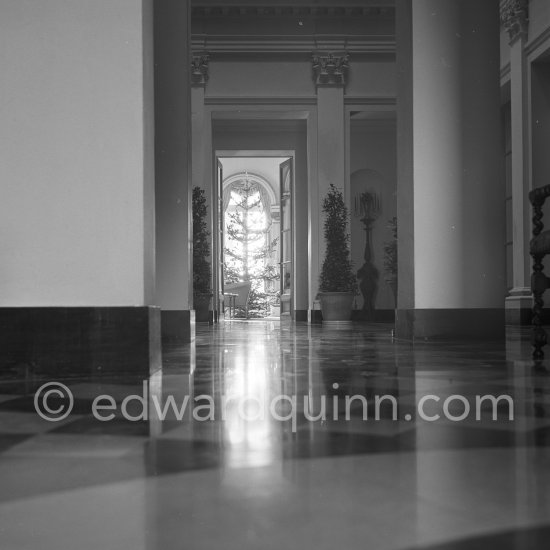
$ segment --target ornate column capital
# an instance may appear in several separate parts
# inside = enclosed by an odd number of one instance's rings
[[[347,83],[347,77],[349,69],[349,56],[347,52],[315,52],[312,57],[313,78],[317,87],[345,87]]]
[[[191,72],[191,85],[194,87],[205,87],[209,77],[208,70],[209,72],[209,55],[205,51],[200,53],[195,53],[192,55]]]
[[[522,36],[527,37],[528,19],[528,0],[501,0],[500,5],[500,17],[501,23],[506,29],[508,31],[510,45],[517,39]]]

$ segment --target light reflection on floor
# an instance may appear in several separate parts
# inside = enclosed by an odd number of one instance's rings
[[[195,344],[167,349],[165,369],[147,382],[148,421],[128,422],[119,413],[113,422],[99,422],[90,414],[93,397],[107,393],[115,397],[118,408],[125,397],[142,393],[142,381],[136,378],[66,379],[75,397],[75,409],[68,419],[55,424],[41,420],[33,410],[32,393],[44,380],[0,379],[0,548],[164,549],[364,548],[381,549],[545,548],[550,532],[550,377],[547,363],[533,367],[526,331],[509,329],[506,343],[412,343],[392,340],[388,325],[357,325],[348,330],[265,321],[245,322],[230,321],[216,327],[198,326]],[[444,418],[432,423],[418,419],[418,399],[432,393],[443,401],[453,395],[512,395],[515,419],[509,422],[501,405],[497,422],[492,420],[492,408],[484,406],[479,420],[470,417],[459,422]],[[295,422],[274,417],[268,405],[279,396],[296,396]],[[174,410],[162,421],[153,401],[164,407],[171,396],[176,405],[188,398],[189,408],[180,420]],[[390,395],[397,404],[396,410],[382,405],[376,422],[375,396]],[[325,399],[327,418],[309,422],[304,415],[305,397],[311,414],[319,414]],[[346,412],[346,396],[362,395],[368,403],[366,410],[358,399]],[[460,416],[463,403],[454,399],[448,412]],[[290,414],[289,401],[280,401],[279,417]],[[140,400],[134,400],[132,414],[139,414]],[[431,402],[430,414],[441,411]],[[202,407],[193,420],[193,406]],[[212,411],[215,420],[205,420]]]

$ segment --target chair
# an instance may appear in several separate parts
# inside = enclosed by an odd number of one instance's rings
[[[532,323],[533,325],[532,344],[534,348],[533,354],[533,358],[539,360],[544,357],[544,353],[541,349],[547,344],[547,334],[543,326],[543,308],[544,306],[543,295],[546,289],[550,288],[550,279],[543,272],[544,267],[542,262],[545,255],[550,254],[550,230],[542,231],[544,227],[542,221],[543,215],[542,208],[547,197],[550,197],[550,184],[546,186],[534,189],[529,194],[529,199],[533,207],[533,236],[530,242],[530,254],[533,259],[533,269],[531,277],[531,288],[533,295]]]
[[[224,292],[236,295],[234,299],[233,304],[235,308],[239,308],[243,310],[246,318],[248,318],[248,305],[249,297],[251,289],[251,281],[240,281],[242,282],[228,283],[224,284]],[[224,303],[224,314],[225,312],[225,301]]]

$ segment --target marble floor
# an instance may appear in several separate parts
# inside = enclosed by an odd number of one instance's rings
[[[164,349],[163,370],[149,380],[112,376],[91,379],[66,377],[58,381],[71,392],[72,400],[58,393],[61,386],[37,392],[47,380],[13,371],[0,376],[0,549],[159,550],[182,549],[367,549],[371,550],[546,549],[550,543],[550,363],[532,364],[527,331],[509,328],[505,342],[406,342],[393,340],[389,325],[355,325],[348,327],[232,320],[214,327],[198,326],[194,344]],[[476,395],[508,398],[476,402]],[[73,409],[63,418],[69,403]]]

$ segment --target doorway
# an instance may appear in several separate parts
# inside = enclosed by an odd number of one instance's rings
[[[293,211],[294,151],[216,151],[217,174],[215,203],[217,207],[213,251],[216,265],[215,274],[215,284],[219,301],[218,318],[226,316],[235,319],[273,319],[290,318],[293,307],[293,271],[294,267],[293,226]]]

